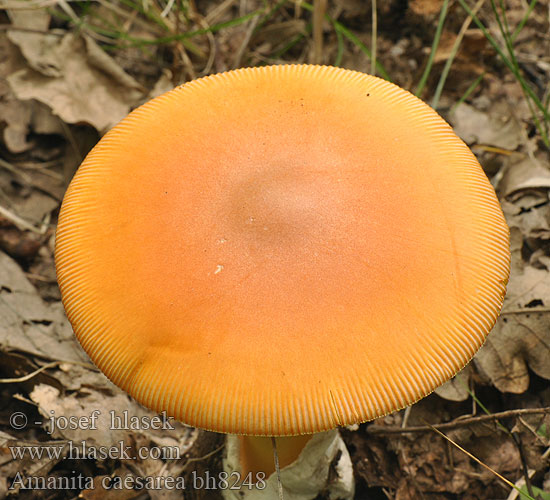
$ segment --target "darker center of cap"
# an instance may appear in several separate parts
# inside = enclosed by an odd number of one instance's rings
[[[307,175],[303,172],[298,172],[286,170],[276,170],[267,172],[255,173],[244,180],[235,188],[230,198],[230,219],[234,230],[246,236],[260,240],[276,242],[306,237],[321,224],[322,214],[326,212],[326,202],[330,195],[323,184],[322,179],[314,175]]]

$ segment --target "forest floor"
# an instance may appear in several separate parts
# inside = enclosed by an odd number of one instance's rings
[[[196,471],[219,470],[223,448],[222,436],[176,425],[174,432],[113,430],[100,433],[72,426],[52,433],[46,422],[50,415],[90,416],[96,408],[119,412],[139,416],[152,416],[110,383],[91,364],[78,345],[63,312],[56,281],[53,254],[56,222],[64,191],[82,159],[101,137],[133,108],[183,82],[209,74],[245,66],[286,63],[323,63],[379,75],[413,92],[435,108],[473,150],[495,188],[511,231],[512,273],[502,314],[483,349],[457,377],[407,410],[342,431],[354,468],[357,499],[435,500],[550,499],[550,0],[391,0],[379,3],[374,24],[371,2],[359,0],[300,1],[286,0],[120,0],[116,1],[0,0],[0,498],[43,499],[85,498],[90,499],[181,498],[181,492],[126,488],[106,490],[100,486],[102,477],[176,476]],[[68,444],[89,440],[106,447],[122,442],[134,449],[145,446],[178,448],[183,458],[151,457],[129,462],[119,459],[62,460]],[[36,490],[23,487],[27,478],[73,478],[68,488]],[[33,449],[61,450],[61,454],[14,456],[13,449]],[[185,498],[218,498],[219,492],[190,490]],[[77,482],[78,477],[93,478],[93,486]],[[488,468],[508,479],[508,484]]]

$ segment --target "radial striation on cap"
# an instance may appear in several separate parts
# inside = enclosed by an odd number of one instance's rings
[[[316,432],[378,417],[415,402],[457,373],[478,350],[500,313],[509,272],[509,233],[493,189],[471,151],[433,110],[409,93],[379,78],[343,69],[300,65],[243,69],[199,79],[179,87],[141,106],[108,133],[86,158],[69,187],[61,209],[56,244],[57,273],[64,304],[76,336],[95,364],[114,382],[142,404],[194,426],[215,431],[259,435],[287,435]]]

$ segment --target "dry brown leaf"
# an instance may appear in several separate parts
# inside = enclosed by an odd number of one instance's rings
[[[39,134],[63,134],[63,129],[59,118],[54,116],[49,108],[43,104],[35,100],[22,101],[15,97],[6,80],[2,79],[0,83],[0,120],[6,123],[3,133],[4,145],[13,153],[20,153],[29,150],[35,145],[33,141],[28,139],[32,131]],[[5,37],[0,36],[0,53],[3,49],[2,44],[6,43],[12,46]],[[0,75],[7,74],[0,67]]]
[[[4,122],[6,125],[3,132],[3,137],[4,143],[9,150],[15,153],[19,153],[27,150],[31,148],[33,143],[27,140],[32,114],[32,102],[22,102],[17,99],[11,90],[7,82],[6,77],[10,74],[24,67],[24,61],[18,51],[9,40],[6,33],[0,33],[0,123]]]
[[[26,29],[47,30],[50,22],[51,16],[47,9],[29,8],[31,9],[8,9],[7,12],[13,26]]]
[[[12,478],[18,473],[23,477],[42,477],[48,474],[51,470],[62,458],[55,458],[45,453],[40,457],[35,457],[31,458],[29,454],[24,454],[23,458],[15,460],[11,459],[11,454],[10,447],[35,447],[43,449],[48,446],[64,446],[63,442],[55,441],[42,441],[18,440],[15,437],[0,431],[0,456],[6,458],[0,462],[0,478],[5,481],[7,486],[7,478]],[[8,491],[10,495],[17,494],[20,488],[19,484],[14,484],[10,481],[9,485],[12,489]],[[3,486],[0,481],[0,495],[1,495]]]
[[[126,467],[122,466],[114,470],[110,476],[96,476],[93,481],[93,484],[91,488],[82,490],[78,496],[79,499],[88,500],[131,500],[138,499],[143,497],[143,491],[125,488],[105,488],[107,478],[117,477],[123,480],[127,477],[133,477],[133,475]]]
[[[477,365],[491,380],[498,389],[504,392],[521,393],[527,390],[529,383],[528,366],[539,376],[550,380],[550,308],[550,283],[548,270],[527,266],[521,271],[513,271],[510,281],[509,290],[501,316],[483,348],[479,352],[475,359]]]
[[[65,392],[62,397],[58,388],[43,383],[36,385],[30,394],[30,398],[38,405],[38,411],[44,416],[42,426],[51,433],[53,438],[69,440],[77,447],[82,441],[99,446],[114,446],[122,442],[133,447],[131,455],[136,447],[134,441],[139,438],[143,446],[152,446],[177,448],[182,458],[193,442],[197,431],[171,419],[165,424],[161,424],[161,420],[157,413],[140,405],[130,398],[126,393],[109,382],[101,373],[91,371],[87,381],[94,385],[82,385],[79,390],[72,393]],[[50,416],[61,417],[84,418],[86,422],[91,422],[90,417],[94,412],[98,413],[92,429],[89,425],[82,425],[64,429],[50,429]],[[94,376],[98,379],[105,378],[106,386],[102,380],[96,385],[93,381]],[[150,422],[154,423],[153,427],[165,427],[163,428],[147,428]]]
[[[30,394],[30,398],[38,404],[38,409],[43,418],[43,427],[50,432],[53,438],[67,440],[69,457],[79,453],[93,458],[94,449],[116,449],[113,456],[128,464],[131,469],[139,471],[141,476],[178,476],[183,471],[184,457],[193,445],[198,432],[193,429],[171,419],[164,423],[156,413],[139,405],[121,390],[111,384],[109,389],[100,391],[88,386],[73,394],[64,393],[62,397],[58,389],[46,384],[37,384]],[[61,423],[67,418],[86,423],[62,429],[51,429],[51,416]],[[148,455],[152,449],[157,455]],[[95,377],[104,377],[99,373],[95,373]]]
[[[56,196],[55,198],[38,190],[25,189],[24,195],[10,197],[9,209],[18,216],[24,219],[31,224],[38,227],[42,224],[46,215],[50,214],[54,210],[60,205],[60,199]],[[61,182],[52,182],[52,178],[49,178],[50,184],[55,185],[59,189],[51,190],[58,193],[61,188]],[[0,185],[1,187],[8,179],[3,178],[9,176],[1,176]],[[40,176],[32,174],[34,180]],[[6,193],[7,189],[2,191]]]
[[[147,96],[146,100],[150,100],[174,88],[174,84],[172,82],[173,76],[172,72],[168,69],[164,69],[161,75]]]
[[[520,191],[528,189],[546,190],[550,189],[550,170],[541,163],[537,163],[530,158],[527,158],[519,162],[511,165],[504,173],[499,183],[499,189],[504,197],[512,196]]]
[[[485,48],[487,44],[487,40],[480,30],[472,29],[468,29],[465,33],[460,45],[454,64],[461,63],[476,65],[479,55]],[[442,33],[441,38],[434,57],[434,63],[441,63],[446,61],[453,56],[453,49],[458,35],[453,32],[445,30]],[[476,66],[476,73],[483,72],[483,66]]]
[[[7,125],[3,134],[4,143],[10,152],[19,153],[29,150],[33,146],[33,142],[27,140],[32,114],[32,101],[20,101],[12,97],[6,97],[0,103],[0,113],[2,121],[6,122]]]
[[[60,302],[50,306],[44,303],[28,280],[18,264],[5,254],[0,251],[0,316],[2,320],[0,324],[0,349],[21,351],[49,359],[81,362],[87,361],[87,357],[75,340]]]
[[[498,187],[505,200],[502,205],[510,229],[512,260],[510,280],[501,316],[486,343],[475,358],[477,365],[489,378],[498,389],[504,392],[521,393],[527,390],[529,383],[528,367],[541,377],[550,379],[550,262],[544,242],[550,240],[550,206],[549,202],[550,171],[535,158],[528,158],[510,166],[503,174]]]
[[[442,398],[453,401],[463,401],[467,399],[470,394],[468,390],[472,370],[471,365],[468,365],[453,378],[435,390],[435,393]]]
[[[468,144],[482,144],[489,145],[509,150],[516,150],[523,139],[523,135],[520,125],[513,119],[506,118],[506,122],[503,117],[494,117],[487,113],[478,110],[467,104],[463,103],[456,108],[449,118],[456,133]]]
[[[35,99],[50,106],[54,113],[67,123],[89,123],[101,132],[105,132],[128,114],[130,108],[138,102],[143,93],[139,84],[123,70],[88,37],[69,33],[61,37],[45,34],[36,34],[32,37],[27,36],[23,37],[10,33],[10,39],[19,46],[29,64],[28,68],[18,70],[8,77],[8,81],[17,98],[24,100]]]

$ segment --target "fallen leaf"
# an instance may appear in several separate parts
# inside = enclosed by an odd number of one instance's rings
[[[544,190],[550,189],[550,169],[544,166],[542,162],[536,162],[529,157],[517,163],[511,164],[503,174],[498,186],[499,190],[504,197],[508,198],[517,194],[521,191],[529,189]],[[548,198],[543,194],[542,196]]]
[[[82,448],[82,441],[89,445],[110,447],[118,445],[122,442],[125,446],[135,444],[130,442],[137,435],[142,436],[140,443],[142,447],[159,446],[172,453],[173,459],[183,456],[192,444],[196,433],[194,429],[170,419],[165,423],[157,413],[142,406],[135,402],[123,391],[109,382],[107,389],[99,390],[92,386],[82,386],[79,391],[65,392],[61,398],[60,390],[48,384],[36,384],[29,397],[37,404],[39,411],[44,418],[42,424],[53,438],[64,439],[71,442],[73,446]],[[75,422],[81,419],[84,424],[63,428],[61,423],[70,418]],[[56,417],[57,428],[51,429],[51,416]],[[91,372],[98,378],[105,378],[101,373]],[[137,446],[131,446],[132,450],[128,452],[132,457]],[[92,419],[93,414],[98,415]]]
[[[88,123],[103,133],[120,121],[139,100],[143,93],[143,89],[132,77],[127,74],[89,37],[69,33],[61,37],[49,34],[36,34],[32,37],[21,37],[10,34],[10,39],[19,46],[30,67],[16,71],[7,77],[13,91],[18,98],[24,100],[35,99],[46,104],[66,123]]]
[[[164,69],[161,75],[147,96],[146,101],[154,98],[174,88],[174,84],[172,82],[173,76],[172,72],[168,69]]]
[[[3,131],[3,140],[8,150],[15,153],[19,153],[27,150],[31,148],[34,143],[27,138],[29,133],[32,114],[32,101],[22,102],[17,99],[11,90],[7,82],[6,77],[10,74],[24,67],[25,63],[18,50],[9,40],[6,33],[0,32],[0,121],[6,124]]]
[[[31,457],[29,453],[25,453],[23,457],[13,460],[10,448],[18,448],[29,447],[35,449],[44,449],[49,446],[62,449],[66,446],[65,443],[58,441],[43,441],[21,440],[0,431],[0,455],[7,458],[6,462],[0,463],[0,474],[3,479],[13,478],[19,473],[22,480],[26,477],[43,477],[49,473],[62,458],[51,456],[45,453],[38,457],[37,456]],[[13,484],[10,480],[9,489],[10,495],[17,494],[21,488],[19,484]]]
[[[43,302],[17,263],[0,251],[0,316],[2,320],[0,324],[0,349],[22,351],[48,359],[82,362],[87,362],[87,357],[75,339],[60,302],[50,306]]]
[[[550,379],[550,287],[548,269],[538,269],[527,265],[522,271],[512,271],[509,287],[509,292],[505,300],[503,311],[485,344],[475,357],[476,366],[487,375],[495,386],[502,392],[521,393],[527,390],[529,383],[528,367],[541,377]]]
[[[522,141],[522,131],[519,124],[512,118],[506,117],[506,121],[500,117],[494,117],[467,104],[464,103],[459,105],[449,117],[451,123],[456,133],[468,144],[481,144],[490,145],[508,150],[516,150]]]
[[[442,398],[452,401],[465,401],[470,395],[468,389],[472,370],[471,365],[467,365],[463,370],[459,372],[456,376],[435,390],[435,393]]]

